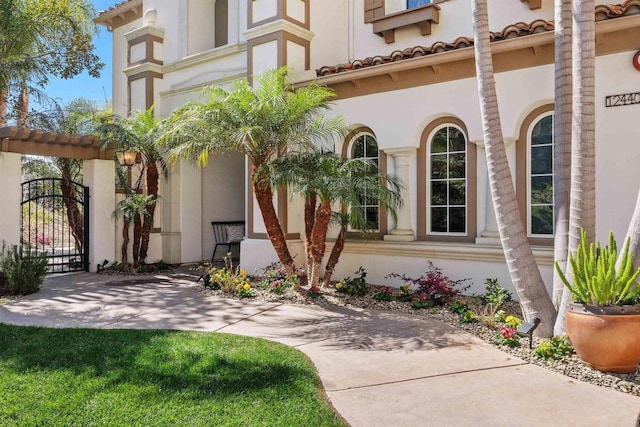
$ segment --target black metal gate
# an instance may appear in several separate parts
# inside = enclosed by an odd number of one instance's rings
[[[89,271],[89,204],[89,188],[77,182],[56,178],[39,178],[22,183],[21,218],[21,244],[41,253],[46,253],[49,260],[49,273],[59,273],[75,271]]]

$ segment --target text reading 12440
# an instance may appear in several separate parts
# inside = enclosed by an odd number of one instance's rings
[[[606,107],[626,106],[627,105],[640,104],[640,92],[635,92],[637,93],[633,93],[614,95],[606,96],[605,100],[606,102]]]

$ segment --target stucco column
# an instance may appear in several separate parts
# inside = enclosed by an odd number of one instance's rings
[[[484,222],[484,227],[480,223],[478,228],[479,233],[476,239],[476,244],[501,245],[500,239],[491,192],[487,167],[486,150],[484,141],[471,141],[480,148],[478,159],[478,189],[482,189],[483,193],[479,194],[478,200],[482,200],[482,202],[478,207],[478,212],[483,212]],[[515,143],[515,139],[511,138],[504,138],[505,147],[509,156]],[[512,176],[515,176],[512,164],[509,165],[512,171]]]
[[[113,160],[85,160],[83,164],[84,184],[89,187],[89,259],[90,271],[96,271],[97,265],[105,260],[115,261],[115,237],[116,229],[115,222],[112,218],[112,214],[115,209],[115,170]]]
[[[180,262],[197,262],[202,261],[202,234],[204,231],[202,228],[202,174],[201,170],[185,161],[180,162],[180,193],[179,198],[181,249],[180,253],[181,257]],[[212,229],[207,229],[206,232],[212,233]]]
[[[384,240],[391,241],[411,241],[415,240],[415,235],[414,231],[411,227],[411,196],[412,192],[410,187],[409,172],[410,163],[412,156],[416,148],[403,148],[401,149],[387,149],[383,151],[393,158],[395,174],[402,184],[404,188],[402,189],[403,205],[397,212],[397,222],[394,229],[391,230],[389,234],[384,236]]]
[[[2,206],[0,209],[0,247],[3,240],[8,244],[19,244],[20,240],[21,208],[20,209],[21,197],[21,182],[22,178],[21,165],[21,154],[15,153],[0,152],[0,183],[2,183]]]

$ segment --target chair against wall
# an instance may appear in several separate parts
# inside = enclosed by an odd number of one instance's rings
[[[231,252],[231,246],[240,246],[240,242],[244,239],[245,231],[245,221],[214,221],[211,223],[213,228],[215,241],[215,245],[211,260],[212,264],[214,262],[216,253],[219,246],[227,247],[225,254]]]

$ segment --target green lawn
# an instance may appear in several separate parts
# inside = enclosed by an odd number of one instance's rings
[[[0,426],[91,426],[95,425],[128,426],[339,426],[346,425],[324,400],[320,382],[311,363],[297,350],[265,340],[223,334],[140,330],[111,330],[55,329],[9,326],[0,324]]]

